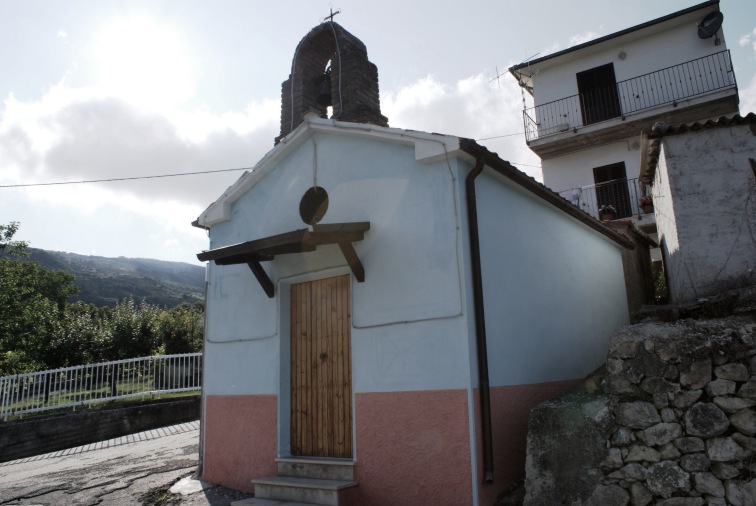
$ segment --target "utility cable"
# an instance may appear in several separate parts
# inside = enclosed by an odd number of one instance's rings
[[[29,187],[46,186],[65,185],[95,183],[140,180],[164,178],[186,176],[208,174],[228,172],[253,170],[249,167],[237,168],[190,172],[144,176],[139,176],[115,178],[109,178],[89,180],[51,182],[43,183],[28,183],[4,185],[0,185],[0,188],[8,188]]]

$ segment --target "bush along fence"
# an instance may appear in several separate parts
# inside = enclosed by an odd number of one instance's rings
[[[201,390],[202,353],[182,354],[144,357],[55,369],[0,377],[0,416],[3,420],[52,409],[71,408],[125,398],[137,398],[175,392]]]

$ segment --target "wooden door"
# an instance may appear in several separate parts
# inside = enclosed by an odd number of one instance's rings
[[[621,111],[613,64],[612,63],[581,72],[576,75],[583,117],[583,124],[587,125],[617,117],[621,115]]]
[[[346,275],[291,285],[291,455],[330,457],[352,457],[352,424],[350,306],[349,293],[350,277]]]

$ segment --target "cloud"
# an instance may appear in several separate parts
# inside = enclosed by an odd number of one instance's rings
[[[0,121],[0,161],[6,169],[1,177],[7,182],[24,183],[68,181],[132,177],[249,167],[272,147],[277,128],[277,105],[270,101],[252,104],[242,113],[214,115],[206,111],[171,115],[145,111],[121,99],[82,90],[69,90],[57,85],[38,101],[22,102],[10,97],[5,103],[5,114]],[[232,175],[194,176],[172,179],[152,179],[129,183],[111,183],[106,186],[144,200],[174,201],[207,206],[239,175]],[[60,187],[64,193],[67,187]]]
[[[387,116],[392,127],[446,134],[475,139],[506,160],[532,165],[540,165],[539,160],[527,147],[524,139],[521,110],[522,99],[520,89],[513,80],[504,75],[497,85],[482,73],[461,80],[454,84],[441,83],[432,76],[428,76],[394,93],[382,93],[382,113]],[[523,166],[521,169],[540,179],[540,168]]]
[[[571,36],[568,41],[568,46],[572,46],[580,44],[594,39],[598,37],[597,33],[592,31],[589,31]]]
[[[746,34],[740,37],[739,42],[740,46],[744,47],[751,44],[754,51],[756,54],[756,28],[754,28],[751,33]]]

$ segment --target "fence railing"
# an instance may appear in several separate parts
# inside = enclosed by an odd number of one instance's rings
[[[595,218],[599,219],[599,210],[602,206],[611,205],[615,210],[614,219],[628,218],[632,216],[641,216],[645,214],[653,213],[653,209],[641,207],[641,199],[650,195],[650,188],[636,179],[618,179],[602,183],[575,188],[559,192],[560,195]]]
[[[613,87],[593,90],[585,93],[564,98],[524,110],[523,115],[526,139],[530,141],[547,135],[569,130],[602,121],[704,94],[721,89],[737,86],[729,50],[717,53],[618,82]]]
[[[0,377],[0,417],[6,420],[10,417],[54,409],[73,407],[131,397],[146,397],[158,394],[196,390],[201,389],[202,353],[197,353],[145,357],[62,368]]]

